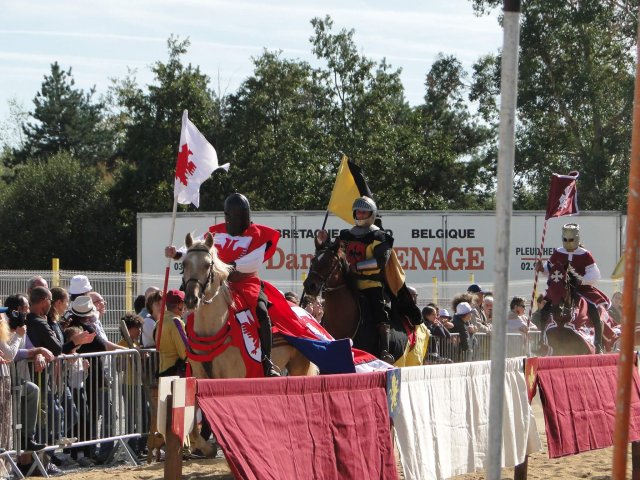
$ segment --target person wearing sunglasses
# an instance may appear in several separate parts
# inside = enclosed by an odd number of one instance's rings
[[[588,307],[588,314],[594,326],[594,346],[597,353],[603,353],[603,327],[598,308],[610,309],[611,304],[609,297],[603,292],[594,286],[601,277],[601,274],[593,256],[580,242],[580,226],[574,222],[563,225],[562,232],[562,247],[555,249],[549,260],[544,264],[540,259],[536,265],[536,270],[548,275],[551,265],[556,264],[571,265],[577,274],[582,277],[577,293],[586,300]]]

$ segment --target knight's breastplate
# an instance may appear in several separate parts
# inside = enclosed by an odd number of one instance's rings
[[[368,246],[365,242],[361,241],[354,240],[350,240],[347,244],[345,251],[345,255],[348,262],[350,266],[354,266],[359,262],[373,258],[373,254],[372,250],[367,248]]]

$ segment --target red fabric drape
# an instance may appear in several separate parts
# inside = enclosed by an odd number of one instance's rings
[[[385,388],[386,377],[384,372],[310,377],[291,377],[260,379],[198,380],[198,402],[209,422],[236,478],[247,479],[327,479],[398,479],[390,433],[390,425]]]
[[[618,354],[556,357],[539,357],[537,366],[538,386],[542,400],[548,444],[549,457],[554,458],[611,446],[613,442]],[[640,440],[640,380],[637,369],[634,369],[630,421],[630,441]]]

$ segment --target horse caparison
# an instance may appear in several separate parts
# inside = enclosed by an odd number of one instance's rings
[[[577,293],[577,286],[581,280],[579,276],[570,265],[553,267],[559,271],[550,281],[550,288],[557,290],[561,294],[547,295],[547,304],[542,311],[542,319],[545,339],[552,355],[582,355],[595,353],[594,344],[592,335],[587,334],[586,330],[593,327],[593,323],[589,317],[587,301]],[[602,311],[600,316],[603,326],[608,319],[606,312]]]
[[[183,282],[185,290],[185,305],[193,314],[193,328],[196,338],[213,337],[223,332],[234,313],[233,297],[227,279],[231,268],[218,258],[215,250],[213,236],[207,232],[204,241],[194,241],[190,233],[185,240],[187,251],[183,258]],[[227,339],[223,338],[219,343],[219,354],[213,355],[211,359],[206,361],[189,360],[195,378],[246,378],[247,372],[239,348],[228,345]],[[317,368],[296,349],[287,343],[279,340],[276,334],[272,354],[272,360],[277,367],[282,370],[286,369],[289,375],[317,375]],[[190,354],[210,356],[211,349],[200,349],[192,346]],[[197,445],[200,450],[212,453],[202,438],[198,436]]]

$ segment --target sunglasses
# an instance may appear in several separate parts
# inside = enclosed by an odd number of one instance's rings
[[[562,240],[565,242],[571,242],[575,241],[575,238],[563,238]]]

